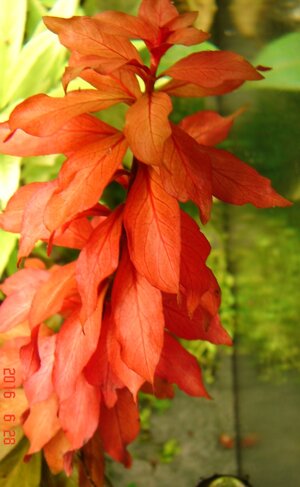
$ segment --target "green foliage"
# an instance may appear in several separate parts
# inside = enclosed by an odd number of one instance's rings
[[[0,63],[1,67],[0,88],[0,121],[5,120],[15,105],[24,98],[40,92],[50,93],[59,86],[61,76],[63,72],[66,60],[67,50],[57,42],[56,36],[46,29],[42,21],[41,16],[46,14],[67,17],[74,15],[78,10],[79,0],[58,0],[54,1],[24,0],[15,0],[13,10],[10,0],[2,0],[1,5],[0,28]],[[33,181],[47,181],[56,175],[62,159],[55,156],[50,156],[24,159],[0,154],[0,210],[4,208],[8,200],[18,187],[21,178],[25,183]],[[10,257],[15,247],[16,237],[0,232],[0,277],[9,262]]]
[[[255,89],[267,89],[290,90],[300,90],[300,58],[299,54],[300,50],[300,32],[293,32],[285,35],[269,43],[261,52],[255,60],[253,64],[263,65],[272,67],[272,70],[264,73],[265,79],[259,83],[255,84]]]
[[[0,487],[15,487],[21,485],[24,487],[39,487],[41,478],[41,454],[36,454],[32,456],[29,462],[25,463],[23,460],[25,454],[28,449],[28,442],[24,437],[13,450],[5,457],[1,463],[0,478]]]

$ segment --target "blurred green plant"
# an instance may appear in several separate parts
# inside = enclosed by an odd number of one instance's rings
[[[41,92],[63,94],[59,83],[63,72],[66,60],[66,50],[57,41],[56,36],[47,30],[42,21],[41,17],[46,14],[67,17],[78,13],[79,0],[15,0],[13,9],[10,0],[1,0],[0,27],[0,63],[1,67],[0,88],[0,121],[4,121],[15,105],[28,96]],[[0,209],[4,208],[11,195],[15,192],[20,182],[43,181],[51,179],[55,174],[61,162],[60,157],[52,156],[25,159],[0,154]],[[6,267],[11,266],[14,261],[14,251],[17,239],[16,235],[0,231],[0,277]]]
[[[266,45],[255,59],[254,64],[257,65],[263,65],[272,67],[272,69],[264,73],[265,79],[258,83],[255,89],[270,89],[300,91],[300,58],[299,54],[300,50],[300,32],[293,32],[275,39]]]

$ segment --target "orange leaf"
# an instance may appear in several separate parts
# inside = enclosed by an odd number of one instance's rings
[[[167,83],[160,88],[160,90],[172,96],[185,97],[201,97],[222,95],[233,91],[242,85],[245,82],[240,80],[235,80],[225,81],[221,83],[214,87],[205,87],[194,84],[187,81],[181,81],[176,79],[172,79]]]
[[[168,139],[165,145],[163,160],[164,164],[160,166],[161,179],[165,189],[171,195],[183,202],[191,200],[197,204],[201,213],[201,218],[204,223],[208,221],[212,202],[211,183],[211,171],[210,158],[194,140],[194,139],[180,129],[179,127],[173,126],[173,136]]]
[[[107,73],[116,69],[129,62],[134,61],[139,64],[141,60],[138,52],[133,45],[126,39],[104,32],[100,22],[94,18],[82,16],[77,16],[67,19],[49,16],[44,18],[44,22],[48,29],[59,35],[60,42],[71,51],[75,51],[83,55],[90,55],[97,56],[104,72]]]
[[[57,393],[61,401],[72,396],[76,385],[76,382],[81,372],[91,358],[97,347],[101,329],[103,302],[105,295],[106,288],[104,288],[100,294],[98,301],[98,305],[94,314],[85,324],[83,328],[76,311],[64,322],[57,336],[57,341],[55,361],[53,376],[54,386]]]
[[[79,213],[84,211],[94,206],[98,201],[101,196],[104,189],[121,163],[128,147],[121,133],[114,136],[109,137],[84,147],[69,158],[63,165],[59,174],[58,183],[58,188],[49,201],[46,208],[44,218],[45,223],[50,232],[55,230],[65,223],[69,221]]]
[[[226,81],[237,80],[243,81],[248,80],[256,80],[263,79],[263,76],[258,73],[252,65],[241,56],[235,53],[228,51],[203,51],[198,53],[194,53],[180,60],[164,72],[164,74],[172,77],[177,80],[186,81],[190,83],[208,88],[214,88]]]
[[[94,312],[97,302],[99,284],[116,270],[119,260],[119,245],[122,227],[122,218],[123,208],[119,207],[102,223],[95,228],[90,238],[80,254],[76,264],[76,276],[79,292],[83,303],[80,315],[82,322]]]
[[[126,116],[126,123],[124,132],[132,151],[137,159],[146,164],[157,165],[161,164],[164,144],[166,140],[171,134],[171,128],[168,120],[168,116],[172,109],[172,104],[168,95],[161,93],[152,93],[151,95],[145,94],[138,99],[128,110]]]
[[[60,428],[60,423],[57,416],[58,404],[55,394],[52,394],[47,400],[33,404],[30,409],[30,413],[23,425],[23,429],[30,442],[30,447],[27,453],[27,456],[37,452],[56,435]]]
[[[37,94],[25,100],[14,109],[9,118],[9,126],[11,130],[21,129],[31,135],[44,137],[52,135],[73,118],[81,114],[88,112],[95,112],[111,106],[120,102],[132,101],[132,97],[115,85],[114,89],[100,91],[92,89],[88,90],[77,90],[69,92],[63,97],[59,98],[55,98],[44,94]]]
[[[129,193],[126,203],[124,217],[124,222],[128,239],[128,246],[131,259],[139,273],[143,275],[152,285],[166,292],[177,293],[179,286],[180,240],[180,213],[177,201],[164,190],[158,174],[147,167],[140,166],[136,179]]]
[[[71,450],[75,450],[81,448],[94,434],[98,426],[100,410],[100,393],[99,389],[92,386],[87,382],[83,374],[81,374],[77,379],[74,392],[71,396],[60,403],[59,414],[59,421],[64,432],[71,445]]]
[[[49,279],[43,284],[38,289],[33,300],[29,317],[31,327],[38,325],[46,319],[60,311],[63,305],[65,299],[77,293],[77,289],[75,275],[75,262],[71,262],[71,263],[61,266],[54,267],[50,272]]]
[[[139,38],[145,40],[152,40],[156,33],[155,29],[149,24],[148,19],[146,20],[121,12],[108,10],[95,15],[94,17],[98,22],[102,32],[105,32],[112,35],[128,37],[130,39],[135,39]]]
[[[54,437],[43,447],[43,451],[47,464],[51,471],[54,475],[60,473],[64,468],[64,456],[71,448],[70,443],[61,428]]]
[[[180,122],[179,126],[192,137],[201,145],[212,146],[216,145],[226,139],[233,124],[234,118],[242,111],[238,111],[231,115],[224,117],[216,112],[208,110],[203,110],[186,117]]]
[[[201,43],[208,39],[210,35],[194,27],[186,27],[184,28],[176,29],[176,31],[171,33],[167,39],[168,44],[179,44],[189,46]]]
[[[8,121],[0,124],[0,152],[11,155],[26,157],[31,156],[52,154],[59,153],[71,153],[81,148],[83,144],[88,144],[96,141],[103,137],[116,133],[116,130],[93,116],[87,114],[83,114],[75,117],[70,120],[64,125],[53,135],[42,137],[35,136],[18,129],[5,141],[11,132]]]
[[[171,21],[179,15],[175,6],[171,4],[170,0],[142,0],[139,9],[138,13],[138,17],[143,19],[147,22],[149,22],[155,26],[161,27]]]
[[[150,382],[154,381],[153,380],[155,369],[159,359],[163,343],[163,338],[164,322],[162,308],[162,300],[160,291],[154,287],[142,276],[137,272],[130,261],[127,249],[124,248],[122,258],[115,279],[112,294],[112,304],[113,316],[115,324],[115,336],[121,346],[121,357],[127,366]]]

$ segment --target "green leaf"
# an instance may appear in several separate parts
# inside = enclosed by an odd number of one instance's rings
[[[18,238],[17,235],[7,232],[6,232],[1,229],[0,230],[0,279],[4,271],[15,248],[16,243]],[[0,459],[1,457],[1,452],[0,454]]]
[[[8,85],[8,80],[6,76],[7,71],[11,64],[17,58],[22,45],[25,27],[27,0],[14,0],[13,5],[11,0],[1,0],[0,29],[0,64],[1,68],[0,85],[0,109],[2,105],[3,95],[5,92]]]
[[[20,175],[20,158],[18,157],[4,155],[0,154],[0,208],[4,208],[7,202],[12,195],[18,187]]]
[[[300,90],[300,58],[299,54],[300,50],[300,32],[295,32],[283,36],[271,42],[263,49],[254,62],[255,65],[262,65],[272,67],[272,70],[264,73],[265,79],[256,84],[251,88],[260,89]]]
[[[15,487],[19,486],[26,487],[39,487],[41,475],[41,454],[34,454],[31,458],[29,462],[25,463],[23,459],[28,449],[28,442],[24,437],[18,444],[0,463],[0,487]]]
[[[41,4],[40,0],[28,0],[28,9],[26,27],[26,38],[29,39],[33,36],[37,28],[37,27],[41,22],[42,16],[46,15],[47,13],[47,9]]]
[[[9,86],[4,97],[4,102],[7,103],[13,99],[18,99],[27,97],[39,92],[44,92],[49,90],[53,85],[57,83],[62,75],[66,51],[58,42],[56,38],[52,33],[45,31],[35,36],[25,45],[20,54],[18,61],[10,71],[9,76]]]

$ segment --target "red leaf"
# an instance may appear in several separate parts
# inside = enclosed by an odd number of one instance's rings
[[[179,126],[187,133],[196,140],[200,145],[213,146],[221,142],[226,139],[233,124],[234,118],[241,113],[241,109],[231,115],[224,117],[213,111],[207,110],[203,110],[186,117],[180,122]]]
[[[74,393],[68,398],[61,402],[59,410],[59,419],[62,428],[71,444],[71,450],[75,450],[80,448],[92,437],[96,430],[99,422],[100,406],[100,393],[99,389],[92,386],[87,382],[83,374],[81,374],[77,379]]]
[[[37,94],[25,100],[14,109],[9,118],[9,126],[11,130],[21,129],[31,135],[43,137],[52,135],[73,118],[81,114],[88,112],[95,112],[111,106],[120,102],[132,101],[132,97],[120,89],[116,84],[114,88],[101,91],[92,89],[90,90],[78,90],[67,93],[64,97],[56,98],[43,94]]]
[[[259,208],[273,207],[276,206],[282,207],[291,206],[290,202],[281,196],[271,187],[271,183],[269,179],[262,176],[254,169],[242,161],[232,154],[226,151],[217,149],[209,149],[209,154],[211,157],[212,168],[213,194],[219,199],[228,203],[239,205],[250,203]]]
[[[175,6],[171,4],[170,0],[142,0],[138,13],[138,17],[144,19],[147,23],[149,22],[155,26],[159,27],[163,26],[175,18],[179,15]]]
[[[128,110],[126,116],[126,123],[124,132],[132,151],[137,159],[146,164],[157,165],[161,164],[164,144],[166,140],[171,134],[171,128],[168,120],[168,116],[172,109],[172,104],[168,95],[161,93],[152,93],[151,95],[145,94],[138,99]]]
[[[60,423],[57,415],[58,405],[56,397],[53,393],[47,400],[33,404],[33,405],[30,409],[30,413],[23,426],[24,432],[30,442],[30,447],[27,452],[27,456],[37,452],[49,441],[56,435],[60,428]]]
[[[190,83],[208,88],[214,88],[226,81],[237,80],[243,81],[248,80],[256,80],[263,79],[263,76],[259,74],[251,64],[238,54],[227,51],[203,51],[198,53],[194,53],[180,60],[163,73],[167,75],[179,80],[186,81]]]
[[[189,46],[201,43],[208,39],[210,35],[194,27],[186,27],[184,28],[176,29],[176,31],[171,33],[167,39],[168,44],[179,44]]]
[[[139,273],[145,277],[154,286],[166,292],[177,293],[179,286],[180,240],[180,213],[177,201],[164,190],[158,174],[150,169],[140,166],[136,179],[129,193],[126,203],[124,215],[124,222],[128,239],[128,246],[131,259]]]
[[[162,308],[162,300],[160,291],[152,286],[147,280],[136,271],[131,262],[126,248],[124,248],[122,258],[115,279],[112,294],[112,304],[113,316],[115,324],[115,335],[121,346],[121,357],[127,366],[150,382],[154,381],[153,380],[155,369],[159,359],[163,343],[163,336],[164,322]]]
[[[164,295],[163,299],[166,328],[177,336],[187,340],[204,340],[219,345],[231,345],[232,343],[231,339],[226,330],[222,327],[218,317],[211,318],[213,317],[200,305],[195,311],[192,318],[189,315],[184,299],[181,299],[181,303],[178,303],[175,296],[169,295]]]
[[[117,461],[121,462],[128,468],[131,464],[131,455],[126,451],[126,446],[135,439],[139,432],[139,414],[138,409],[129,391],[125,388],[118,392],[118,400],[114,408],[109,409],[102,404],[100,420],[100,432],[103,443],[104,449],[111,457]]]
[[[70,120],[58,130],[55,134],[44,137],[39,137],[30,135],[23,131],[18,129],[5,141],[11,132],[8,122],[3,122],[0,126],[0,152],[6,154],[20,156],[24,157],[60,153],[71,153],[81,148],[83,144],[87,144],[98,141],[99,138],[115,134],[116,130],[93,116],[87,114],[83,114],[75,117]]]
[[[76,277],[79,291],[82,301],[81,320],[83,321],[94,312],[97,302],[99,284],[116,270],[119,260],[119,245],[122,227],[123,208],[119,207],[102,223],[95,228],[87,244],[80,254],[76,264]]]
[[[63,305],[65,299],[77,293],[77,288],[75,276],[75,262],[72,262],[66,265],[54,267],[50,272],[50,275],[48,280],[40,286],[35,295],[33,300],[29,317],[30,323],[32,327],[36,326],[46,319],[60,311]]]
[[[104,480],[105,462],[103,452],[102,442],[98,431],[97,430],[93,437],[83,447],[81,451],[82,455],[82,462],[78,464],[79,470],[79,487],[91,487],[91,483],[95,487],[104,487]]]
[[[210,251],[210,246],[206,238],[200,231],[198,226],[192,218],[182,211],[181,214],[181,241],[182,245],[181,252],[181,260],[180,277],[181,291],[186,297],[189,314],[192,315],[197,307],[200,305],[203,294],[208,290],[210,282],[210,275],[209,270],[206,266],[205,263]]]
[[[173,125],[173,136],[168,139],[165,145],[163,160],[164,164],[160,166],[161,180],[167,192],[171,195],[183,202],[190,200],[194,201],[197,205],[201,213],[201,218],[204,223],[208,221],[212,202],[211,183],[211,171],[210,160],[208,156],[194,140],[194,139],[177,127]]]
[[[96,311],[91,319],[86,322],[83,328],[78,316],[77,312],[73,313],[63,324],[57,336],[57,342],[55,362],[53,377],[55,389],[61,401],[72,396],[78,377],[92,356],[96,349],[100,334],[101,327],[103,302],[106,289],[104,288],[100,294]]]
[[[98,386],[100,388],[104,402],[108,408],[114,407],[117,400],[117,389],[120,389],[124,387],[124,383],[117,377],[112,368],[112,364],[108,356],[108,334],[113,324],[111,320],[110,311],[107,311],[107,309],[111,307],[107,306],[106,312],[102,322],[100,337],[98,341],[97,347],[84,369],[84,373],[85,377],[90,384],[94,386]]]
[[[59,174],[58,183],[58,188],[50,200],[46,208],[44,219],[46,225],[50,232],[55,230],[78,214],[94,206],[98,201],[101,196],[104,189],[121,163],[126,151],[127,145],[121,133],[114,136],[109,137],[84,147],[78,151],[65,162]]]
[[[114,11],[105,11],[95,15],[94,18],[98,21],[101,31],[113,35],[128,37],[130,39],[135,39],[139,38],[145,40],[152,40],[156,34],[156,30],[150,25],[147,18],[147,21],[142,19],[122,12]]]
[[[67,19],[55,17],[44,17],[44,21],[48,29],[59,35],[60,42],[71,51],[75,51],[81,54],[97,56],[102,67],[104,73],[108,73],[116,69],[129,62],[134,61],[141,64],[141,59],[138,52],[132,44],[126,39],[104,32],[100,22],[94,18],[81,16],[81,17],[76,16],[71,18]]]
[[[222,95],[233,91],[242,85],[245,82],[240,80],[235,80],[225,81],[221,83],[215,87],[203,87],[189,82],[172,79],[166,84],[161,87],[160,90],[172,96],[185,97],[201,97]]]
[[[142,392],[147,394],[151,394],[160,399],[173,399],[174,397],[174,385],[170,384],[165,380],[157,376],[155,376],[154,383],[153,385],[147,382],[145,383],[141,389]]]
[[[171,383],[175,383],[186,393],[192,396],[209,397],[202,382],[201,370],[195,357],[188,352],[173,338],[167,333],[165,333],[164,340],[164,345],[159,363],[156,370],[157,375]]]
[[[196,20],[198,16],[198,12],[194,11],[190,11],[179,15],[178,16],[173,18],[167,23],[165,27],[169,29],[170,31],[174,31],[187,27],[192,26]]]

